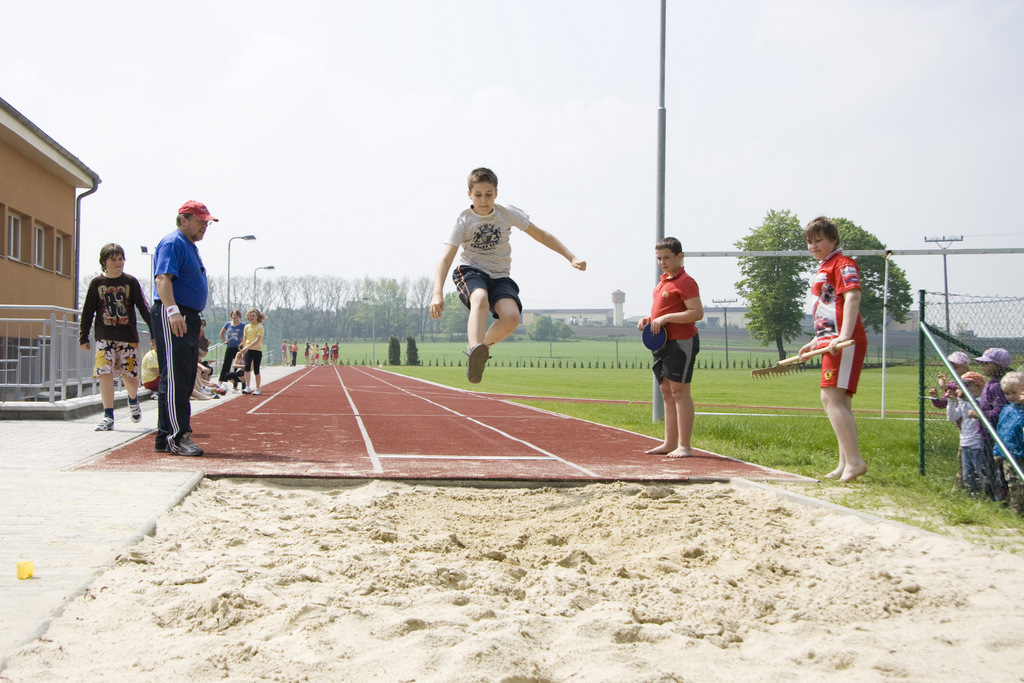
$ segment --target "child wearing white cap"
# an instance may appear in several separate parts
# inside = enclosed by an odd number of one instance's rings
[[[947,406],[947,400],[944,396],[947,391],[951,390],[956,391],[957,387],[956,383],[948,379],[945,373],[940,373],[937,378],[939,386],[930,388],[928,394],[932,399],[933,406],[940,409],[945,409]],[[956,375],[961,377],[969,370],[970,358],[967,353],[960,351],[955,351],[947,356],[947,360],[953,368]]]

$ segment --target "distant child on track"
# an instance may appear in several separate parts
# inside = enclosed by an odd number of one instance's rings
[[[248,322],[244,330],[244,344],[239,350],[239,354],[244,354],[245,372],[243,394],[261,395],[261,377],[262,345],[264,338],[264,328],[262,324],[268,317],[256,308],[251,308],[247,313],[246,318]],[[255,376],[255,390],[250,380],[250,373]]]
[[[141,408],[138,401],[139,373],[139,338],[137,328],[136,309],[148,326],[151,322],[151,315],[141,287],[136,278],[123,272],[125,257],[123,248],[117,244],[110,243],[101,248],[99,261],[104,272],[90,282],[81,313],[79,341],[83,350],[90,350],[89,335],[95,318],[95,337],[96,341],[94,373],[99,379],[101,399],[104,413],[95,431],[111,431],[114,426],[114,374],[121,376],[127,391],[131,420],[138,423],[141,419]]]
[[[857,437],[857,428],[852,409],[852,397],[855,393],[867,350],[867,337],[859,311],[861,292],[859,268],[856,262],[842,254],[838,230],[834,222],[823,216],[808,222],[804,234],[810,254],[820,262],[810,292],[816,298],[812,312],[815,338],[800,349],[799,356],[827,346],[828,352],[822,356],[821,401],[837,438],[839,450],[839,463],[837,468],[825,476],[848,482],[867,472],[867,466],[860,453]],[[835,348],[838,343],[853,339],[854,346],[843,349]]]
[[[233,361],[238,352],[243,340],[245,325],[242,321],[242,312],[238,309],[233,309],[230,314],[230,319],[222,328],[219,334],[221,340],[225,345],[225,353],[222,364],[219,380],[222,385],[226,385]]]
[[[444,309],[443,287],[446,276],[461,246],[461,261],[451,275],[461,300],[470,310],[467,327],[468,347],[467,378],[472,383],[479,383],[489,356],[488,348],[511,335],[519,325],[522,304],[518,296],[519,286],[510,278],[511,256],[510,236],[513,227],[518,228],[537,241],[567,259],[575,269],[586,270],[586,261],[579,259],[553,235],[535,226],[526,213],[516,207],[496,204],[498,180],[494,172],[486,168],[476,168],[468,177],[468,194],[472,201],[471,206],[460,214],[446,241],[442,255],[436,265],[430,312],[433,319],[439,319]],[[497,319],[488,329],[486,324],[488,311]]]
[[[703,319],[704,312],[697,283],[684,269],[681,242],[673,237],[667,237],[656,243],[656,260],[662,272],[660,281],[654,290],[651,315],[640,320],[638,327],[641,331],[650,323],[652,333],[657,334],[664,328],[668,336],[664,348],[654,352],[653,374],[658,382],[665,406],[665,439],[661,445],[645,452],[676,458],[692,456],[691,440],[695,411],[690,386],[696,356],[699,351],[699,337],[696,322]]]

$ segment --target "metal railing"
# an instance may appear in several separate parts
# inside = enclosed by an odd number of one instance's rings
[[[53,306],[34,306],[0,305],[0,401],[38,401],[53,402],[98,393],[98,381],[93,378],[94,355],[92,350],[86,351],[79,347],[79,314],[77,310]],[[144,324],[139,324],[140,349],[149,349],[149,330]]]

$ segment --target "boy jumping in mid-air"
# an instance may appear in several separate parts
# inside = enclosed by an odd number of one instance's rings
[[[859,311],[861,289],[858,264],[842,254],[837,225],[826,217],[818,217],[806,225],[804,235],[810,254],[820,262],[812,284],[811,293],[816,298],[812,312],[815,338],[800,349],[799,356],[825,346],[829,351],[822,356],[821,401],[837,438],[839,450],[839,463],[836,469],[824,476],[848,482],[865,473],[867,466],[860,453],[857,438],[857,428],[852,409],[852,397],[855,393],[867,350],[867,337]],[[851,339],[856,343],[841,350],[836,345]]]
[[[487,349],[512,334],[519,325],[522,305],[518,296],[519,287],[510,277],[511,251],[509,240],[512,226],[518,228],[545,246],[566,258],[578,270],[586,270],[586,261],[580,260],[552,234],[534,226],[525,212],[513,206],[495,204],[498,180],[495,173],[488,168],[478,168],[471,172],[467,181],[472,205],[460,214],[445,243],[445,248],[436,266],[430,312],[433,319],[439,319],[444,308],[443,286],[446,275],[458,251],[462,247],[461,263],[451,272],[461,300],[470,310],[467,327],[468,345],[467,379],[474,384],[480,382],[489,353]],[[485,326],[488,310],[497,320],[489,327]]]

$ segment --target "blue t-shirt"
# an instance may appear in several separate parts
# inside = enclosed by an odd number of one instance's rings
[[[1024,458],[1024,435],[1022,431],[1024,427],[1024,406],[1010,403],[1003,407],[999,417],[996,431],[1015,459]],[[1004,457],[997,444],[994,449],[995,457]]]
[[[245,325],[246,324],[241,322],[234,326],[230,321],[224,325],[223,330],[226,331],[225,338],[227,347],[234,347],[236,348],[241,346]]]
[[[154,275],[166,274],[172,277],[175,303],[199,311],[205,309],[208,293],[208,285],[206,273],[196,245],[187,238],[181,231],[176,229],[161,240],[156,249],[154,261]],[[154,298],[160,301],[158,292]]]

